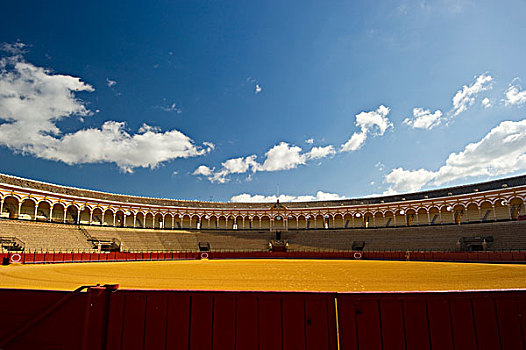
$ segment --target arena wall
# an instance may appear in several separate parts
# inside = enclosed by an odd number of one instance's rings
[[[389,348],[404,349],[523,349],[526,343],[526,323],[522,315],[526,314],[526,292],[522,290],[436,293],[326,293],[153,291],[115,290],[115,286],[89,288],[87,293],[19,290],[0,290],[0,299],[10,301],[0,304],[0,348],[5,349],[41,348],[58,349],[220,349],[385,349]]]

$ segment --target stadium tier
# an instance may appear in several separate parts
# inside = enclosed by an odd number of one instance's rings
[[[55,185],[6,175],[0,175],[0,239],[4,249],[13,250],[22,247],[28,250],[91,250],[102,246],[117,250],[134,251],[157,250],[173,251],[182,250],[198,251],[200,242],[206,242],[212,250],[269,250],[269,242],[287,242],[288,251],[331,250],[522,250],[526,249],[526,221],[520,220],[525,213],[526,175],[476,184],[401,195],[331,201],[280,203],[242,203],[189,201],[128,196]]]

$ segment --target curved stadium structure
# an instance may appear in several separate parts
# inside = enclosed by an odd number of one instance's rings
[[[54,348],[199,349],[203,348],[274,349],[368,349],[485,348],[520,349],[526,344],[524,265],[526,258],[526,175],[476,184],[401,195],[333,201],[294,203],[218,203],[137,197],[66,187],[0,174],[0,258],[5,266],[0,267],[0,299],[9,301],[0,307],[0,347],[5,349]]]
[[[212,250],[267,250],[269,241],[276,238],[286,240],[290,250],[349,250],[353,249],[374,250],[509,250],[526,249],[526,226],[518,220],[525,213],[526,189],[526,175],[487,182],[408,194],[332,201],[278,203],[238,203],[190,201],[129,196],[56,185],[7,175],[0,175],[0,217],[7,220],[0,220],[0,236],[16,238],[26,249],[66,250],[71,249],[93,249],[93,242],[110,241],[119,242],[121,249],[132,251],[147,250],[197,250],[199,242],[208,242]],[[54,231],[55,240],[45,238],[45,231]]]

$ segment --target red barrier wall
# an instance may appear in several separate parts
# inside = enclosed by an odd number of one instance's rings
[[[3,253],[0,257],[6,256],[11,258],[11,262],[30,263],[94,262],[113,261],[145,261],[189,259],[201,259],[202,253],[196,252],[181,252],[159,253],[155,252],[135,253],[120,252],[104,253],[38,253]],[[338,252],[275,252],[261,251],[259,252],[207,252],[208,259],[269,258],[321,259],[338,259],[391,260],[406,260],[407,252],[400,251],[396,252],[385,251],[368,251],[360,252],[356,251]],[[526,252],[438,252],[415,252],[409,252],[409,260],[416,261],[442,261],[512,263],[526,263]]]
[[[9,300],[9,303],[0,303],[0,349],[46,348],[167,349],[234,349],[337,349],[339,344],[341,349],[477,349],[523,349],[526,341],[526,291],[399,293],[328,293],[140,291],[122,290],[112,291],[99,287],[89,289],[87,293],[16,290],[0,290],[0,300]]]

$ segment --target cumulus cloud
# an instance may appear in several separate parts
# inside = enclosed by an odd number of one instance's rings
[[[319,159],[335,155],[336,153],[334,146],[330,145],[323,147],[313,147],[310,151],[305,154],[306,159]]]
[[[430,110],[426,110],[422,108],[413,108],[413,117],[406,118],[403,123],[415,129],[425,129],[429,130],[439,125],[442,121],[442,113],[440,110],[436,110],[433,114]]]
[[[191,174],[199,176],[200,175],[208,177],[209,176],[213,174],[214,169],[204,165],[201,165]]]
[[[489,107],[493,107],[492,106],[490,99],[486,97],[487,98],[484,98],[481,102],[482,106],[486,109],[491,108]]]
[[[117,164],[123,171],[131,172],[136,167],[153,168],[163,162],[178,158],[184,158],[202,155],[209,151],[210,147],[203,148],[195,145],[191,139],[178,130],[162,132],[158,129],[144,124],[137,134],[130,134],[126,129],[124,122],[107,121],[99,128],[90,128],[64,134],[57,125],[59,121],[73,116],[82,118],[92,114],[83,101],[76,98],[76,93],[94,91],[93,87],[74,76],[55,74],[48,70],[26,62],[21,54],[0,58],[0,122],[0,145],[6,146],[14,151],[32,155],[36,157],[72,164],[110,162]]]
[[[229,181],[228,176],[231,174],[238,174],[245,173],[252,169],[252,172],[255,172],[259,165],[255,160],[257,155],[251,155],[251,156],[229,159],[222,163],[222,168],[218,172],[212,173],[207,176],[211,182],[224,183]]]
[[[202,175],[208,178],[212,182],[221,183],[225,183],[229,181],[229,175],[234,174],[281,171],[297,168],[298,166],[306,164],[307,160],[320,159],[334,155],[336,153],[332,145],[321,147],[313,147],[309,152],[303,152],[302,148],[285,142],[281,142],[268,150],[265,154],[265,160],[261,163],[257,162],[257,155],[229,159],[221,164],[221,168],[217,170],[206,167],[207,173],[202,172],[201,166],[194,171],[193,175]]]
[[[257,195],[253,195],[245,193],[233,196],[231,199],[231,202],[245,203],[270,202],[275,202],[278,198],[282,203],[287,202],[297,202],[318,201],[322,201],[337,200],[346,199],[346,197],[336,194],[319,191],[314,195],[302,195],[298,196],[288,195],[280,195],[279,197],[275,195],[268,196],[256,194]]]
[[[416,191],[428,184],[438,186],[459,179],[481,176],[500,176],[526,170],[526,119],[519,121],[504,121],[494,128],[478,142],[468,144],[463,151],[449,155],[444,165],[436,171],[422,169],[416,170],[406,170],[402,168],[396,168],[386,175],[385,180],[390,186],[386,193],[391,193],[411,191]]]
[[[475,80],[470,86],[464,85],[462,89],[458,91],[453,98],[453,109],[451,112],[453,117],[455,117],[461,113],[467,110],[474,102],[477,95],[481,92],[492,88],[493,77],[484,73],[475,77]]]
[[[255,89],[255,94],[257,94],[261,92],[262,91],[262,87],[258,84],[256,84]]]
[[[306,143],[312,145],[314,143],[314,139],[312,138],[308,138],[310,139],[306,139],[305,142]]]
[[[385,176],[385,181],[391,184],[390,188],[386,192],[385,194],[390,194],[404,192],[413,192],[417,191],[434,178],[434,173],[430,171],[424,169],[414,170],[406,170],[402,168],[397,168],[392,170],[389,174]]]
[[[271,171],[286,170],[298,167],[298,165],[305,164],[305,156],[299,153],[303,150],[300,147],[291,145],[285,142],[281,142],[280,144],[276,145],[269,150],[265,154],[266,158],[263,164],[259,166],[257,170],[262,171]]]
[[[365,142],[369,134],[376,136],[382,136],[389,127],[393,127],[393,125],[387,117],[391,109],[381,104],[376,110],[367,112],[362,112],[356,115],[356,126],[360,128],[360,131],[354,133],[348,141],[342,145],[341,144],[340,152],[354,151],[360,149]]]
[[[521,86],[519,84],[519,79],[517,78],[513,80],[513,81],[509,86],[505,93],[506,98],[503,100],[506,106],[515,105],[521,105],[525,103],[526,103],[526,91],[523,91]]]

